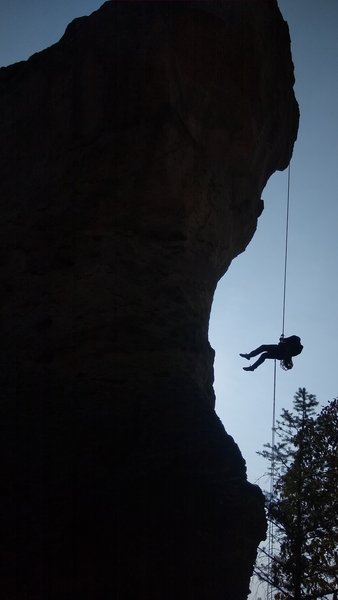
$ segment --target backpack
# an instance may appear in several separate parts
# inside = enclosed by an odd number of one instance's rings
[[[284,338],[284,343],[287,344],[288,350],[289,348],[291,356],[296,356],[302,352],[303,347],[301,343],[300,337],[295,335],[286,338]]]

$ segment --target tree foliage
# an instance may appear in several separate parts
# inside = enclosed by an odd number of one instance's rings
[[[293,411],[283,410],[281,417],[276,424],[275,433],[278,440],[274,445],[266,444],[260,454],[270,461],[273,480],[272,492],[268,496],[268,517],[270,521],[270,536],[273,535],[273,544],[270,544],[268,562],[263,560],[257,564],[257,575],[276,589],[275,600],[313,600],[326,597],[337,592],[338,586],[338,445],[338,399],[333,399],[317,416],[315,410],[318,404],[315,396],[307,392],[305,388],[300,388],[294,398]]]

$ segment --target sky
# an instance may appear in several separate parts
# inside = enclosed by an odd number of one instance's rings
[[[300,386],[316,395],[321,406],[338,395],[337,362],[338,319],[338,73],[338,0],[279,0],[279,7],[289,26],[296,82],[295,91],[300,108],[300,126],[290,169],[290,203],[285,328],[285,335],[298,334],[305,348],[301,355],[295,358],[293,370],[286,372],[277,367],[276,414],[280,414],[282,408],[291,408],[294,394]],[[233,261],[228,272],[218,285],[212,312],[209,337],[216,352],[215,371],[216,409],[228,432],[235,438],[247,462],[249,480],[264,485],[265,462],[255,454],[271,437],[273,390],[273,361],[267,361],[253,373],[241,370],[248,363],[238,356],[239,352],[247,352],[263,343],[277,343],[282,330],[283,285],[287,189],[287,170],[272,175],[262,195],[266,207],[259,221],[255,236],[244,252]]]
[[[299,387],[306,387],[323,405],[338,395],[337,364],[338,316],[338,14],[338,0],[279,0],[279,7],[290,29],[296,81],[295,90],[301,113],[300,127],[291,165],[289,231],[285,335],[297,334],[301,337],[304,347],[303,353],[294,360],[294,369],[285,373],[277,366],[276,413],[280,414],[282,408],[291,408],[293,396]],[[227,273],[218,285],[211,315],[209,336],[211,344],[216,351],[215,372],[216,410],[228,432],[238,444],[247,463],[248,479],[268,490],[269,485],[265,476],[267,465],[256,453],[271,439],[273,384],[273,361],[267,361],[255,372],[246,372],[241,369],[248,364],[238,356],[240,352],[247,352],[263,343],[277,343],[282,330],[282,313],[287,185],[287,171],[273,174],[262,194],[265,209],[259,220],[256,234],[244,252],[234,260]],[[0,0],[0,65],[4,66],[22,60],[58,41],[71,19],[93,12],[102,4],[100,0]]]

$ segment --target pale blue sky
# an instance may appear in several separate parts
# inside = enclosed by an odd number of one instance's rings
[[[303,338],[304,352],[294,360],[294,370],[287,372],[277,369],[277,414],[285,407],[291,407],[293,396],[298,387],[306,387],[323,405],[338,394],[337,361],[338,321],[337,315],[338,275],[338,0],[280,0],[279,5],[284,18],[289,24],[296,81],[295,89],[301,112],[300,128],[291,165],[290,211],[286,321],[286,334],[298,334]],[[285,218],[287,191],[287,171],[272,176],[262,195],[265,205],[255,236],[244,253],[235,260],[219,285],[215,298],[210,327],[210,341],[216,350],[215,383],[218,412],[228,431],[237,441],[247,462],[249,480],[255,483],[264,473],[266,465],[255,453],[271,436],[273,384],[273,361],[267,362],[253,373],[242,371],[243,361],[237,353],[248,351],[260,344],[277,342],[282,329],[282,307]]]
[[[278,368],[277,391],[277,414],[284,407],[291,406],[293,395],[299,387],[305,387],[324,404],[338,394],[337,375],[337,352],[338,328],[337,309],[338,283],[338,84],[337,80],[338,58],[338,0],[279,0],[280,9],[290,28],[296,79],[296,93],[301,112],[300,130],[292,161],[288,282],[286,314],[286,333],[301,335],[305,350],[295,361],[295,369],[286,373]],[[215,372],[216,408],[228,432],[236,439],[247,462],[249,480],[264,483],[265,464],[255,453],[270,439],[273,383],[273,361],[266,363],[253,373],[247,373],[242,370],[244,362],[238,355],[260,344],[277,342],[281,332],[283,271],[287,175],[284,171],[273,176],[264,191],[265,210],[260,218],[256,234],[246,251],[235,260],[217,288],[210,326],[210,341],[216,352]],[[25,59],[57,41],[73,18],[90,13],[103,3],[98,0],[0,0],[0,65],[6,65]]]

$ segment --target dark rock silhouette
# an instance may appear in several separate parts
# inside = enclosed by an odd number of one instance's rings
[[[293,92],[293,72],[288,31],[274,0],[235,0],[222,2],[106,2],[99,11],[71,23],[59,43],[21,63],[0,70],[1,224],[1,375],[3,447],[2,542],[2,596],[7,600],[95,599],[138,600],[240,600],[246,598],[257,546],[266,532],[261,490],[247,482],[244,459],[214,412],[213,353],[208,341],[208,324],[214,289],[234,257],[244,250],[253,235],[262,206],[261,192],[271,173],[288,165],[298,127],[298,109]]]

